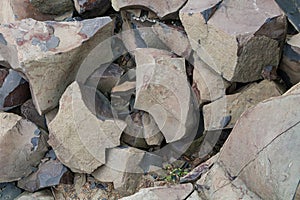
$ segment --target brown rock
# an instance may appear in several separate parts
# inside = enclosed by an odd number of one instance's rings
[[[112,20],[108,17],[90,19],[79,22],[41,22],[30,19],[20,21],[13,24],[3,25],[0,26],[0,32],[7,44],[0,43],[0,53],[6,63],[13,69],[23,72],[27,78],[30,84],[33,101],[37,109],[40,114],[47,112],[54,108],[58,105],[59,98],[65,89],[75,78],[78,69],[82,61],[86,56],[97,44],[111,35],[112,25]],[[66,37],[66,35],[72,35],[72,37]]]
[[[243,89],[238,93],[230,95],[227,95],[211,103],[204,106],[203,109],[204,120],[205,130],[209,131],[222,129],[225,128],[233,128],[236,122],[240,117],[244,111],[264,100],[268,99],[272,97],[279,96],[284,93],[284,90],[280,88],[281,87],[274,82],[265,80],[257,84],[258,83],[254,83],[247,87]]]
[[[107,148],[111,148],[119,145],[121,134],[126,125],[123,121],[111,119],[112,115],[104,96],[99,93],[96,89],[84,86],[79,86],[77,82],[73,82],[67,89],[61,98],[59,110],[55,118],[50,122],[49,126],[50,138],[48,142],[51,145],[60,161],[74,172],[92,173],[95,169],[104,164],[106,159],[105,152]]]
[[[110,8],[111,4],[112,3],[108,0],[72,0],[74,1],[74,5],[78,13],[86,17],[89,16],[89,17],[93,17],[102,15]]]
[[[32,99],[28,99],[21,107],[21,113],[24,117],[30,121],[31,121],[39,127],[45,130],[47,130],[46,121],[45,117],[40,115],[39,114],[35,108],[34,104],[33,103]]]
[[[203,2],[195,0],[189,0],[187,4],[180,10],[180,18],[187,33],[192,47],[197,53],[200,58],[219,74],[228,81],[245,82],[255,81],[261,78],[261,72],[264,67],[269,65],[277,67],[280,57],[280,49],[279,44],[284,40],[286,29],[286,21],[276,3],[270,0],[262,2],[238,1],[232,0],[225,1],[213,0]]]
[[[27,120],[23,119],[19,116],[11,113],[0,113],[0,182],[9,182],[13,181],[18,180],[23,177],[29,175],[34,167],[39,163],[47,150],[47,136],[44,132],[40,130],[31,122]]]
[[[44,0],[30,0],[30,3],[42,13],[48,14],[57,15],[63,14],[70,11],[73,11],[73,5],[71,0],[54,0],[50,1]]]

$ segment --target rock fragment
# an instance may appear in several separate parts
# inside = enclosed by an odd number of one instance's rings
[[[67,89],[61,98],[59,110],[55,118],[50,122],[49,127],[50,138],[48,142],[51,145],[60,161],[74,172],[92,173],[95,169],[104,164],[106,159],[105,152],[107,148],[111,148],[119,145],[121,134],[126,125],[123,121],[115,120],[110,117],[112,117],[110,109],[105,101],[105,97],[99,93],[96,89],[85,86],[80,86],[77,82],[73,82]]]
[[[32,99],[30,99],[25,102],[25,103],[21,105],[21,114],[27,119],[35,124],[39,127],[45,130],[47,130],[46,121],[45,117],[40,115],[39,114],[35,108],[34,104],[33,103]]]
[[[22,192],[20,188],[16,187],[14,183],[0,183],[0,196],[1,200],[13,200]]]
[[[18,71],[22,71],[27,78],[30,84],[32,97],[39,114],[43,114],[57,106],[59,99],[66,88],[75,78],[78,69],[82,61],[95,46],[105,39],[111,36],[112,24],[112,20],[108,17],[90,19],[79,22],[55,22],[49,21],[45,22],[41,22],[30,19],[21,20],[12,24],[0,25],[0,32],[7,42],[7,46],[1,43],[0,54],[4,62],[12,68]],[[72,37],[66,37],[66,35],[72,35]]]
[[[300,13],[299,9],[300,5],[299,1],[294,0],[286,2],[287,1],[279,0],[275,0],[276,2],[285,13],[287,16],[289,20],[298,31],[299,33],[300,31]]]
[[[17,180],[30,174],[35,166],[39,163],[47,150],[47,135],[35,125],[31,121],[26,120],[19,116],[11,113],[0,113],[0,182],[9,182]]]
[[[154,119],[165,138],[168,143],[176,141],[193,134],[193,131],[197,131],[199,114],[195,97],[192,92],[188,83],[185,70],[185,60],[182,58],[176,58],[171,53],[161,50],[153,49],[147,48],[149,49],[139,49],[135,51],[137,67],[136,99],[134,107],[137,109],[143,110],[149,113]]]
[[[17,200],[55,200],[55,199],[52,194],[51,191],[47,190],[41,190],[43,191],[39,191],[34,193],[24,192],[15,199]]]
[[[75,8],[80,15],[87,17],[87,16],[90,17],[100,16],[104,14],[110,7],[111,6],[111,2],[108,0],[73,0]]]
[[[50,1],[44,0],[30,0],[30,4],[31,4],[35,7],[42,13],[54,15],[60,15],[70,11],[73,11],[73,6],[72,1],[68,0],[54,0]]]
[[[271,1],[263,2],[244,2],[232,0],[224,1],[212,0],[203,2],[195,0],[189,0],[185,6],[180,11],[180,18],[187,33],[192,47],[197,53],[200,58],[219,74],[228,81],[243,82],[248,82],[257,80],[261,78],[261,72],[264,67],[269,65],[277,67],[280,59],[280,44],[284,39],[286,31],[286,23],[285,18],[275,2]],[[250,18],[253,20],[248,20]]]

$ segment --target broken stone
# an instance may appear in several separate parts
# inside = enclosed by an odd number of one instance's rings
[[[58,108],[54,108],[54,109],[50,111],[45,114],[46,124],[47,122],[47,128],[49,126],[50,122],[54,119],[58,112]]]
[[[147,48],[149,49],[139,49],[135,51],[137,67],[136,100],[134,106],[136,108],[148,112],[154,119],[165,138],[168,143],[176,141],[193,134],[193,131],[197,132],[199,113],[197,106],[196,99],[192,92],[186,77],[185,66],[185,60],[182,58],[176,58],[170,53],[166,51]]]
[[[51,145],[60,161],[74,172],[92,173],[95,169],[104,164],[106,159],[105,152],[107,148],[111,148],[119,145],[121,134],[126,125],[123,121],[111,119],[111,115],[106,103],[100,98],[104,98],[96,89],[85,86],[80,86],[76,81],[67,88],[60,101],[60,105],[58,113],[54,119],[50,122],[49,127],[50,138],[48,142]],[[100,113],[97,109],[101,111]]]
[[[15,199],[17,200],[55,200],[55,199],[52,194],[50,190],[41,190],[43,191],[39,191],[34,193],[24,192]]]
[[[185,199],[192,193],[193,189],[193,185],[190,183],[186,184],[174,185],[168,187],[166,186],[156,187],[144,188],[135,194],[131,196],[121,198],[121,200],[141,200],[139,199],[148,200],[152,200],[171,199]]]
[[[45,117],[40,115],[39,114],[35,108],[34,104],[33,103],[32,99],[28,99],[23,105],[22,103],[21,110],[21,114],[27,119],[35,124],[39,127],[45,130],[47,130],[46,121]]]
[[[95,87],[103,93],[110,92],[111,92],[112,88],[119,82],[121,76],[124,72],[124,70],[117,65],[115,64],[111,64],[99,68],[91,75],[85,84],[92,87]]]
[[[300,80],[300,33],[299,34],[292,36],[289,40],[288,38],[287,44],[284,45],[282,60],[279,69],[283,71],[287,77],[288,78],[287,83],[288,81],[288,85],[293,85],[299,82]]]
[[[235,124],[242,114],[246,110],[264,100],[268,99],[272,97],[279,96],[285,92],[279,85],[271,81],[265,80],[259,83],[254,83],[235,94],[227,95],[211,103],[206,105],[203,107],[204,123],[206,131],[218,130],[228,128],[233,128]]]
[[[288,1],[287,2],[282,0],[275,0],[275,1],[285,13],[287,15],[288,19],[298,31],[299,33],[300,31],[300,13],[299,9],[300,5],[299,1],[296,0]]]
[[[17,187],[16,187],[14,183],[1,183],[0,186],[0,199],[3,200],[12,200],[16,199],[16,197],[23,191]]]
[[[140,1],[132,0],[112,0],[112,4],[113,8],[117,11],[124,8],[147,8],[156,13],[159,18],[165,18],[172,14],[176,12],[183,6],[186,1],[187,0],[177,0],[173,1],[169,0],[165,1],[160,1],[154,0],[156,1],[144,0],[138,0]]]
[[[9,182],[17,180],[30,174],[35,166],[39,163],[47,150],[47,135],[43,131],[38,129],[36,125],[29,121],[24,119],[17,115],[10,113],[0,113],[0,177],[0,182]]]
[[[110,8],[111,4],[112,3],[108,0],[73,0],[75,8],[80,15],[87,17],[93,17],[102,15]]]
[[[286,22],[285,18],[275,2],[271,1],[266,2],[244,2],[231,0],[225,1],[215,0],[205,1],[189,0],[185,6],[180,11],[180,18],[186,31],[192,47],[197,53],[200,58],[219,74],[228,81],[245,82],[249,82],[257,80],[261,78],[261,72],[264,67],[269,65],[277,67],[280,59],[280,45],[286,33]],[[253,20],[248,20],[250,18]]]
[[[34,192],[40,189],[52,186],[58,185],[60,182],[62,178],[68,171],[68,169],[64,166],[57,160],[50,160],[40,164],[40,165],[37,171],[26,177],[18,181],[18,187],[30,192]]]
[[[11,109],[20,105],[30,98],[30,91],[28,82],[21,77],[18,72],[15,71],[11,69],[7,70],[9,69],[0,68],[0,110],[5,111]]]
[[[298,134],[300,130],[299,122],[300,116],[300,108],[290,105],[296,105],[300,98],[299,93],[275,97],[260,103],[254,107],[246,111],[241,117],[235,126],[232,132],[221,150],[219,161],[226,169],[231,177],[238,177],[246,184],[249,189],[257,194],[263,199],[267,198],[276,199],[292,199],[296,191],[299,181],[300,173],[299,169],[300,163],[299,157],[300,157],[299,151],[295,147],[299,146],[300,139]]]
[[[70,11],[73,11],[73,5],[71,0],[54,0],[50,1],[44,0],[30,0],[29,2],[42,13],[56,15],[60,15]]]
[[[202,200],[199,195],[197,191],[195,191],[186,199],[189,200]]]
[[[111,32],[113,24],[109,17],[90,19],[79,22],[41,22],[30,19],[19,21],[12,24],[0,25],[0,31],[7,42],[7,46],[0,43],[0,54],[6,64],[9,64],[11,68],[23,72],[27,78],[30,84],[33,101],[39,114],[43,114],[51,110],[57,106],[59,99],[66,88],[75,78],[78,69],[82,61],[95,46],[105,39],[111,36]],[[72,37],[66,37],[66,35],[72,35]]]
[[[151,146],[160,146],[164,139],[164,137],[162,133],[160,132],[159,128],[156,123],[153,117],[149,114],[148,113],[144,113],[143,117],[142,115],[143,133],[143,137],[144,137],[147,144]]]

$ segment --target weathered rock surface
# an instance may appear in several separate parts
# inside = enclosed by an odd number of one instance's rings
[[[13,200],[22,192],[20,188],[16,187],[14,183],[0,183],[0,199],[3,200]]]
[[[0,32],[4,43],[1,43],[0,54],[3,58],[6,64],[16,70],[22,71],[27,78],[30,84],[33,101],[39,113],[41,114],[51,110],[58,105],[58,101],[66,87],[75,79],[76,72],[82,61],[86,56],[97,44],[111,35],[112,25],[112,20],[108,17],[90,19],[79,22],[41,22],[30,19],[24,20],[10,24],[0,26]],[[66,35],[72,35],[72,37],[66,37]]]
[[[32,99],[30,99],[25,102],[25,103],[21,105],[21,114],[27,119],[35,124],[39,127],[45,130],[47,130],[46,121],[45,116],[43,116],[39,115],[39,114],[35,108],[34,104],[33,103]]]
[[[212,0],[203,2],[195,0],[189,0],[185,6],[180,11],[180,18],[189,38],[192,48],[196,51],[200,58],[219,74],[229,81],[244,82],[248,82],[257,80],[261,78],[261,72],[264,67],[269,65],[274,66],[278,65],[280,57],[280,51],[279,42],[284,40],[286,29],[286,22],[281,11],[274,1],[259,2],[241,1],[230,0],[226,1]]]
[[[254,83],[243,89],[239,92],[235,94],[225,96],[211,103],[204,106],[203,109],[204,120],[205,130],[209,131],[222,129],[225,128],[233,128],[236,122],[240,117],[244,111],[264,100],[268,99],[272,97],[279,96],[285,92],[281,87],[281,86],[272,81],[265,80],[259,83]]]
[[[192,92],[186,77],[185,66],[185,60],[182,58],[176,58],[170,53],[166,51],[147,48],[149,49],[139,49],[135,51],[137,67],[136,99],[134,107],[137,109],[143,110],[149,113],[154,119],[165,138],[168,143],[171,142],[177,141],[192,134],[197,131],[199,116],[199,112],[195,97]]]
[[[37,171],[22,179],[18,181],[18,187],[30,192],[34,192],[40,189],[52,186],[58,185],[65,174],[68,173],[68,169],[64,166],[57,160],[50,160],[43,163],[41,163]]]
[[[120,199],[123,200],[141,200],[139,199],[148,200],[152,200],[171,199],[185,199],[192,193],[193,189],[193,185],[189,183],[187,184],[175,185],[168,187],[164,186],[160,187],[154,187],[146,188],[142,189],[134,195],[122,198]]]
[[[186,1],[186,0],[173,0],[160,1],[156,0],[152,1],[148,0],[112,0],[112,5],[115,10],[118,11],[121,9],[128,8],[147,8],[156,13],[158,17],[163,18],[167,17],[167,16],[176,12],[183,6]]]
[[[300,2],[296,0],[286,1],[288,2],[281,0],[275,0],[276,2],[285,13],[287,16],[289,20],[298,31],[299,33],[300,31],[300,13],[299,9],[300,5]]]
[[[52,194],[51,191],[47,190],[41,190],[43,191],[39,191],[34,193],[25,192],[20,195],[15,199],[17,200],[55,200],[55,199]]]
[[[93,17],[102,15],[110,8],[111,4],[110,0],[72,0],[74,1],[74,5],[78,13],[84,16],[86,16]]]
[[[123,121],[115,120],[106,116],[111,117],[111,112],[107,106],[107,104],[99,92],[94,88],[83,86],[79,86],[77,82],[74,82],[67,88],[60,101],[59,111],[55,118],[50,122],[49,126],[50,138],[48,142],[53,148],[60,161],[74,172],[92,173],[95,169],[104,164],[106,159],[105,152],[107,148],[111,148],[119,145],[121,134],[126,125]]]
[[[47,135],[36,127],[32,122],[28,121],[17,115],[10,113],[0,113],[0,182],[9,182],[17,180],[30,174],[35,166],[39,163],[42,158],[47,150]]]
[[[30,3],[35,7],[42,13],[48,14],[57,15],[63,14],[69,11],[73,11],[73,5],[71,0],[54,0],[50,1],[46,0],[30,0]]]
[[[293,36],[287,40],[287,42],[284,47],[283,52],[282,60],[280,65],[279,68],[281,70],[286,74],[288,78],[287,82],[291,85],[293,85],[299,82],[300,80],[300,33],[298,34]]]
[[[219,162],[225,167],[231,177],[238,176],[240,180],[244,181],[248,188],[257,194],[263,199],[269,198],[272,199],[292,199],[296,191],[299,182],[300,172],[299,168],[300,164],[300,155],[298,149],[294,147],[299,146],[300,139],[298,134],[300,127],[299,123],[300,115],[300,108],[295,106],[300,99],[299,93],[275,97],[260,103],[255,107],[250,109],[243,114],[237,123],[221,151]]]
[[[30,91],[28,82],[22,78],[19,73],[11,69],[0,68],[0,110],[5,111],[20,105],[30,98]]]

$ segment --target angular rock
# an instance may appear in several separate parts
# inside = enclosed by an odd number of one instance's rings
[[[62,177],[68,173],[68,169],[64,166],[57,160],[50,160],[43,163],[41,163],[37,171],[26,177],[18,181],[18,187],[30,192],[34,192],[40,189],[52,186],[54,186],[58,185],[61,181]]]
[[[148,0],[112,0],[112,4],[113,8],[117,11],[124,8],[147,8],[156,13],[159,18],[164,18],[169,17],[167,16],[176,12],[183,6],[186,1],[186,0],[173,0],[160,1],[156,0],[152,1]]]
[[[235,94],[227,95],[211,103],[204,106],[203,109],[204,120],[205,130],[210,131],[214,130],[218,130],[226,128],[233,128],[235,124],[242,114],[246,110],[264,100],[268,99],[272,97],[279,96],[285,92],[279,85],[272,81],[265,80],[259,83],[254,83]]]
[[[224,145],[220,155],[219,161],[226,169],[231,177],[238,176],[240,180],[244,181],[248,188],[257,194],[263,199],[269,198],[272,199],[292,199],[297,189],[299,181],[300,173],[299,169],[300,163],[300,155],[298,149],[294,147],[299,146],[300,139],[298,134],[300,130],[300,108],[295,106],[300,99],[299,93],[275,97],[260,103],[256,106],[246,111],[241,117],[235,126],[232,132]]]
[[[127,197],[121,198],[121,200],[141,200],[139,199],[148,200],[152,200],[171,199],[185,199],[192,193],[193,189],[193,185],[190,183],[186,184],[174,185],[173,186],[165,187],[167,186],[156,187],[144,188],[135,194]]]
[[[35,108],[34,104],[33,103],[32,99],[28,99],[21,107],[21,113],[24,117],[30,121],[31,121],[39,127],[45,130],[47,130],[46,121],[45,116],[43,116],[39,115],[39,114]]]
[[[89,78],[85,84],[92,87],[95,87],[103,93],[110,92],[111,92],[112,88],[119,82],[121,76],[124,72],[124,70],[117,65],[115,64],[111,64],[108,66],[104,66],[97,69]]]
[[[54,0],[50,1],[46,0],[30,0],[30,3],[35,7],[42,13],[48,14],[57,15],[63,14],[69,11],[73,11],[73,5],[71,0]]]
[[[143,136],[147,144],[151,146],[160,146],[164,139],[164,137],[156,123],[154,119],[150,114],[146,113],[144,113],[143,117],[142,115],[143,132]]]
[[[197,131],[199,116],[199,112],[195,97],[192,92],[186,77],[185,66],[185,60],[182,58],[176,58],[170,53],[166,51],[147,48],[149,49],[137,49],[135,53],[137,66],[136,100],[134,106],[137,109],[143,110],[149,113],[154,119],[165,138],[168,143],[180,140],[181,139],[187,137]]]
[[[189,200],[202,200],[199,195],[197,191],[195,191],[186,199]]]
[[[59,109],[58,108],[54,108],[54,109],[46,113],[45,115],[47,126],[48,127],[50,123],[55,117],[57,114]]]
[[[275,0],[276,2],[285,13],[287,16],[289,20],[298,31],[299,33],[300,31],[300,13],[299,9],[300,5],[300,2],[296,0],[288,1],[287,2],[282,0]]]
[[[19,116],[11,113],[0,113],[0,182],[9,182],[17,180],[30,174],[34,168],[41,160],[47,150],[47,135],[35,125],[31,121],[26,120]]]
[[[296,94],[300,93],[300,83],[299,83],[295,85],[291,88],[285,93],[282,95]]]
[[[16,199],[17,196],[22,192],[20,188],[16,187],[14,183],[1,183],[0,186],[0,199],[3,200],[12,200]]]
[[[9,69],[0,68],[0,110],[5,111],[11,109],[20,105],[30,98],[30,91],[28,82],[22,78],[19,73],[11,69],[7,70]]]
[[[84,86],[80,86],[76,81],[67,88],[60,101],[60,105],[59,110],[56,116],[49,124],[49,132],[50,134],[48,143],[51,145],[60,161],[74,172],[92,173],[95,169],[104,164],[106,159],[105,152],[107,148],[111,148],[119,145],[121,134],[126,125],[123,121],[115,120],[111,118],[112,116],[105,98],[94,88]]]
[[[264,67],[269,65],[277,67],[280,59],[280,43],[284,41],[286,30],[286,22],[285,18],[275,2],[270,0],[265,2],[238,1],[232,0],[225,1],[215,0],[205,1],[189,0],[187,4],[180,10],[180,18],[186,31],[192,47],[197,53],[200,58],[219,74],[228,81],[245,82],[255,81],[261,78],[261,72]]]
[[[284,47],[283,52],[282,60],[280,64],[279,69],[283,71],[287,77],[287,81],[289,85],[293,85],[299,82],[300,80],[300,33],[298,34],[293,36],[289,39],[288,40]]]
[[[79,14],[84,16],[87,17],[93,17],[102,15],[110,8],[111,4],[112,3],[108,0],[73,0],[75,8]]]
[[[78,69],[82,61],[95,46],[105,39],[111,36],[112,24],[112,20],[108,17],[90,19],[79,22],[40,22],[32,19],[28,19],[5,25],[0,25],[0,32],[7,44],[0,43],[0,57],[3,57],[5,63],[15,70],[23,72],[27,78],[30,84],[33,101],[37,109],[40,114],[45,113],[56,107],[63,92],[66,88],[75,78]],[[72,37],[65,37],[68,35],[72,35]]]
[[[50,190],[41,190],[43,191],[39,191],[34,193],[25,192],[20,195],[15,199],[17,200],[55,200],[55,199],[52,194]]]

